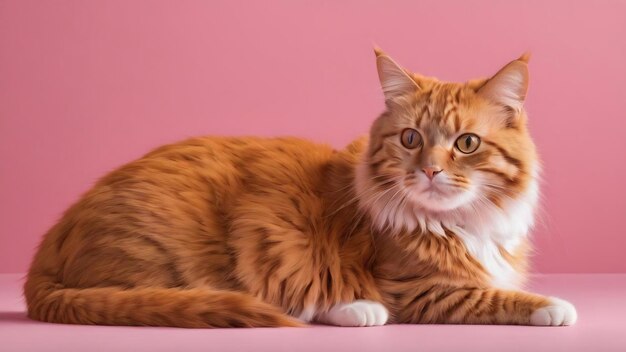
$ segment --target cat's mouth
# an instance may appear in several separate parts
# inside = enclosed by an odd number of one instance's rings
[[[419,191],[421,193],[425,196],[441,198],[447,196],[453,196],[460,193],[460,188],[456,187],[448,182],[436,180],[429,180],[425,178],[422,178],[420,183],[423,185]]]
[[[446,190],[442,189],[440,186],[434,185],[430,184],[432,185],[427,186],[427,187],[423,192],[426,196],[431,197],[436,197],[441,198],[441,197],[449,194],[450,193]]]
[[[447,191],[445,190],[439,185],[433,182],[429,182],[420,192],[423,194],[427,196],[440,196],[447,193]]]
[[[411,190],[412,198],[417,205],[425,210],[437,212],[448,211],[452,210],[464,205],[472,199],[473,193],[467,189],[457,186],[452,183],[445,180],[429,180],[423,177],[417,186]]]
[[[452,190],[448,187],[432,184],[422,191],[422,199],[428,203],[436,202],[437,203],[454,202],[454,197],[460,193],[458,191]],[[441,208],[440,204],[437,208]]]

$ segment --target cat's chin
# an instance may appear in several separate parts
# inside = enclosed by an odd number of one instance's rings
[[[461,207],[451,207],[446,204],[435,204],[417,203],[416,208],[421,212],[432,215],[443,215],[450,212],[453,212],[459,209]]]
[[[411,197],[415,207],[425,212],[435,214],[440,214],[455,211],[468,206],[475,196],[470,192],[456,192],[452,194],[436,190],[429,190],[416,193]]]

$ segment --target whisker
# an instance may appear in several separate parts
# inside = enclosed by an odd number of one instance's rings
[[[343,205],[336,209],[331,213],[325,216],[328,217],[334,215],[343,209],[355,202],[361,200],[363,200],[364,197],[368,196],[367,192],[372,192],[372,188],[369,188],[360,193],[357,191],[353,197],[349,200],[344,203]],[[389,180],[396,183],[397,183],[399,178],[400,177],[396,177]],[[369,198],[373,197],[376,196],[376,193],[372,194],[369,194]],[[373,182],[373,178],[369,178],[371,179],[369,180]],[[369,199],[368,202],[372,200],[370,199]],[[381,176],[383,175],[378,175]]]

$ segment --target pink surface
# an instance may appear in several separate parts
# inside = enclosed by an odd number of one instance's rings
[[[529,48],[532,52],[530,93],[528,101],[532,130],[545,162],[544,223],[535,235],[537,247],[536,269],[543,272],[626,272],[626,261],[622,259],[626,241],[622,222],[626,209],[626,152],[624,105],[626,97],[626,26],[624,1],[398,1],[145,1],[129,0],[85,1],[9,1],[0,1],[0,272],[24,272],[39,238],[69,204],[105,172],[161,144],[194,135],[215,134],[298,135],[341,146],[367,130],[370,123],[383,108],[371,47],[375,42],[411,69],[452,81],[488,75]]]
[[[25,316],[19,285],[19,275],[0,274],[0,350],[9,352],[28,351],[218,351],[300,352],[315,351],[467,351],[496,352],[535,351],[581,351],[626,352],[626,305],[622,304],[626,292],[626,274],[566,275],[549,275],[536,277],[533,287],[539,292],[568,299],[577,306],[579,317],[578,323],[571,327],[469,326],[435,325],[395,325],[367,328],[349,328],[318,326],[305,328],[253,329],[210,329],[192,330],[172,328],[80,326],[41,323],[29,320]]]

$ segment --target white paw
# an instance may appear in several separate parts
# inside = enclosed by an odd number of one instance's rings
[[[369,326],[382,326],[387,322],[389,315],[387,309],[381,304],[376,302],[364,300],[359,300],[346,304],[339,304],[335,306],[327,313],[322,318],[323,321],[330,324],[340,326],[360,327]]]
[[[550,303],[548,306],[535,310],[530,317],[530,321],[531,325],[542,326],[564,326],[573,325],[577,319],[577,313],[575,307],[570,303],[564,300],[550,296]]]

